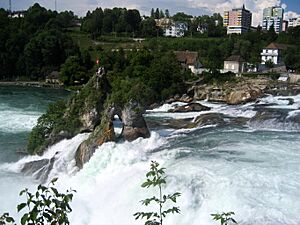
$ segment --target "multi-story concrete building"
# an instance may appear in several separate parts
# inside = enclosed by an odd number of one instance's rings
[[[242,8],[239,8],[233,9],[230,11],[225,11],[224,14],[223,23],[224,27],[227,27],[227,34],[235,34],[233,33],[239,34],[247,32],[250,30],[252,22],[252,13],[248,10],[246,10],[244,4]]]
[[[183,22],[175,22],[174,24],[165,29],[164,34],[164,36],[169,37],[183,37],[185,32],[186,31],[188,30],[188,26],[187,23]]]
[[[268,30],[273,26],[276,33],[278,33],[282,32],[283,27],[283,23],[284,9],[278,6],[274,6],[276,7],[269,7],[264,9],[263,14],[262,29],[264,30]]]
[[[295,27],[300,26],[300,17],[296,18],[293,18],[289,19],[288,27]]]

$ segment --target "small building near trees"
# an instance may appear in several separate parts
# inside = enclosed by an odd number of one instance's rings
[[[181,64],[182,67],[186,69],[190,69],[193,74],[200,74],[205,70],[206,70],[200,62],[198,52],[186,51],[177,51],[173,52],[175,53],[177,61]]]
[[[223,71],[224,73],[231,72],[238,74],[241,73],[246,72],[246,61],[239,55],[232,55],[224,61],[224,67]]]
[[[61,84],[60,80],[59,79],[59,72],[57,71],[52,71],[47,77],[46,75],[46,79],[45,82],[49,84]]]
[[[183,37],[185,33],[188,29],[188,27],[187,23],[183,22],[176,22],[172,25],[167,27],[164,32],[164,36],[169,37]]]
[[[264,66],[267,63],[272,63],[275,65],[282,65],[284,64],[282,55],[283,51],[287,49],[288,47],[287,45],[275,43],[273,42],[268,45],[268,46],[264,48],[261,54],[261,62]]]

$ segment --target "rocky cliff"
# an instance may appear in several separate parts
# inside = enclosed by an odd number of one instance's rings
[[[208,99],[208,101],[221,102],[234,105],[240,104],[255,100],[263,95],[265,90],[268,86],[271,80],[266,78],[259,79],[241,79],[235,83],[230,83],[228,82],[221,85],[211,84],[212,85],[205,84],[192,86],[189,90],[189,94],[193,96],[194,100],[201,100]]]
[[[56,143],[65,138],[70,138],[80,133],[87,132],[91,133],[88,139],[80,145],[76,153],[76,162],[78,167],[82,168],[83,164],[89,160],[97,148],[105,142],[117,140],[114,130],[113,122],[114,116],[118,116],[121,120],[123,124],[122,132],[118,140],[121,139],[128,141],[132,141],[140,137],[146,138],[151,136],[143,117],[144,109],[138,102],[130,101],[122,105],[117,105],[110,100],[111,89],[104,73],[101,74],[95,74],[85,86],[71,97],[69,101],[61,106],[56,106],[54,110],[50,110],[39,119],[38,125],[33,129],[29,143],[29,152],[41,154],[47,147]]]

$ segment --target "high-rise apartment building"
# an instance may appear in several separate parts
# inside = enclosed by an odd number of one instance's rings
[[[276,7],[270,7],[266,8],[263,10],[263,14],[262,29],[264,30],[268,30],[273,26],[276,33],[278,33],[282,32],[283,25],[284,9],[278,6],[274,6]]]
[[[252,22],[252,13],[248,10],[246,10],[244,4],[242,8],[239,8],[233,9],[230,11],[225,11],[224,14],[223,23],[224,27],[227,27],[227,34],[235,34],[233,33],[239,34],[247,32],[250,30]]]

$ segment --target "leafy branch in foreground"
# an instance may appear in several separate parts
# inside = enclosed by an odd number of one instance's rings
[[[0,225],[4,225],[9,223],[13,223],[16,221],[11,217],[10,217],[8,213],[4,213],[1,217],[0,215]]]
[[[135,219],[142,219],[146,218],[145,225],[163,225],[163,219],[169,214],[180,213],[179,207],[174,206],[168,209],[164,210],[163,206],[169,201],[170,202],[176,203],[177,199],[182,193],[177,192],[173,194],[163,195],[162,188],[166,183],[165,168],[159,168],[159,163],[153,161],[151,162],[150,171],[146,174],[147,180],[140,187],[146,188],[153,187],[157,187],[159,192],[159,197],[154,196],[150,198],[147,198],[141,201],[143,205],[147,206],[153,203],[157,204],[159,207],[159,212],[138,212],[134,214]]]
[[[237,224],[236,220],[231,216],[235,215],[235,213],[233,212],[226,212],[228,213],[223,212],[222,214],[211,214],[211,215],[213,218],[213,220],[217,221],[219,220],[221,224],[222,225],[228,225],[232,223]]]
[[[66,225],[70,224],[68,217],[68,215],[72,210],[70,206],[70,202],[72,201],[73,197],[74,190],[67,190],[66,194],[57,192],[59,191],[54,187],[57,178],[54,178],[47,186],[39,185],[35,194],[29,192],[27,188],[20,192],[20,196],[26,196],[26,201],[22,203],[17,206],[17,212],[27,209],[27,212],[23,214],[20,221],[21,225],[42,225],[46,224],[57,225]],[[0,225],[4,225],[6,224],[13,223],[16,221],[6,213],[0,216]]]

